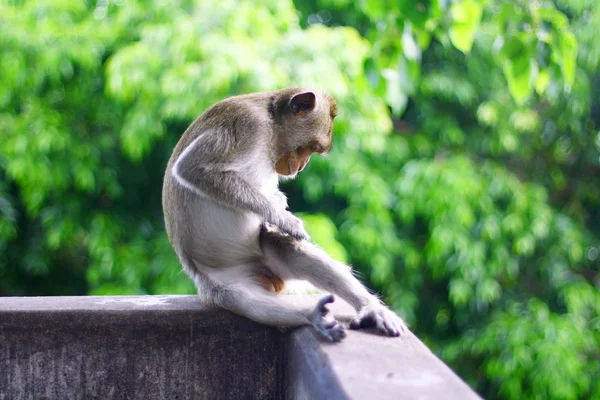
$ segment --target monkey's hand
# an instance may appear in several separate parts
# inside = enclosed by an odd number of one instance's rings
[[[304,225],[301,219],[295,216],[289,211],[283,211],[278,214],[276,220],[272,222],[276,226],[282,231],[297,239],[304,240],[308,240],[310,238],[304,227]]]
[[[371,327],[375,328],[380,334],[387,336],[399,336],[409,330],[403,320],[385,306],[381,304],[377,304],[375,305],[369,305],[362,308],[355,319],[351,321],[350,328],[353,329],[369,328]]]
[[[311,314],[310,319],[313,326],[320,336],[331,342],[340,342],[346,335],[345,328],[333,318],[326,318],[329,311],[326,305],[329,303],[333,303],[335,299],[333,295],[328,295],[319,300],[313,313]]]

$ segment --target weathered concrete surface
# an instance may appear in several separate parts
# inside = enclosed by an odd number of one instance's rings
[[[438,358],[416,337],[411,332],[399,338],[382,337],[371,331],[361,331],[347,330],[348,335],[341,344],[322,343],[307,327],[291,333],[287,348],[286,383],[285,387],[287,399],[375,399],[382,400],[417,399],[422,400],[481,399],[478,395]],[[354,315],[354,311],[348,304],[337,300],[330,308],[338,320],[348,323]],[[303,301],[312,296],[298,296],[298,301]]]
[[[467,399],[479,397],[411,334],[401,338],[386,338],[363,332],[349,331],[348,337],[340,344],[321,343],[308,328],[287,332],[263,326],[225,311],[203,307],[196,296],[128,296],[110,297],[0,298],[0,399],[245,399]],[[354,312],[344,302],[337,301],[330,307],[338,319],[348,322]],[[317,296],[289,296],[288,301],[313,304]]]
[[[202,308],[196,296],[150,296],[140,297],[0,298],[0,399],[243,399],[248,398],[265,399],[282,398],[284,335],[278,330],[260,325],[227,312]]]
[[[342,346],[318,343],[312,332],[302,329],[292,334],[289,347],[287,397],[297,399],[313,399],[317,398],[340,399],[376,399],[380,400],[417,399],[423,400],[454,399],[480,399],[477,395],[411,333],[400,338],[382,338],[366,332],[358,331],[350,331]],[[336,393],[336,396],[328,396],[327,393]]]

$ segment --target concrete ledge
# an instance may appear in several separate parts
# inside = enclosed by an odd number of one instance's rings
[[[0,298],[0,399],[46,398],[51,399],[275,399],[477,399],[476,394],[411,334],[401,338],[385,338],[364,332],[349,331],[347,339],[339,344],[321,343],[308,328],[286,332],[261,325],[223,310],[204,307],[196,296],[126,296],[108,297]],[[348,321],[354,312],[346,305],[338,300],[331,308],[341,321]],[[291,301],[313,304],[320,296],[290,296]]]

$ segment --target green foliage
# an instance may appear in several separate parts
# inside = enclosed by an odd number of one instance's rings
[[[475,35],[479,26],[482,14],[482,4],[475,1],[468,0],[460,2],[454,3],[450,6],[450,11],[452,15],[453,23],[449,30],[449,37],[452,43],[456,48],[464,53],[469,53],[472,47]]]
[[[335,257],[353,264],[370,286],[410,322],[412,329],[486,398],[537,398],[570,399],[600,397],[600,273],[599,262],[600,234],[600,85],[597,71],[600,60],[600,3],[587,0],[525,1],[521,0],[397,1],[183,1],[21,1],[0,2],[0,291],[1,295],[194,293],[193,285],[183,274],[164,233],[160,197],[164,169],[171,150],[189,123],[209,105],[229,95],[295,85],[324,87],[340,102],[333,149],[327,159],[316,157],[296,181],[283,183],[293,210],[301,213],[314,240]]]
[[[504,74],[508,82],[509,91],[517,103],[522,104],[532,95],[534,87],[540,96],[545,90],[549,81],[549,73],[559,75],[566,85],[572,85],[575,78],[575,67],[577,52],[577,46],[575,36],[569,30],[569,23],[567,17],[556,9],[552,3],[548,2],[536,3],[524,2],[522,3],[504,3],[499,8],[499,18],[496,22],[505,30],[502,40],[500,55],[502,61]]]

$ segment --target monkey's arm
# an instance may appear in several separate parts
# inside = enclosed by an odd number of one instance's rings
[[[243,211],[249,211],[261,216],[268,222],[278,227],[285,232],[299,239],[305,239],[309,237],[303,227],[302,221],[289,212],[273,205],[266,197],[256,190],[234,170],[229,167],[234,163],[226,159],[232,158],[234,146],[231,140],[221,137],[216,138],[215,135],[205,134],[195,139],[182,153],[175,162],[172,169],[172,173],[177,182],[186,188],[203,197],[207,197],[227,207]],[[235,156],[242,159],[243,154]]]

